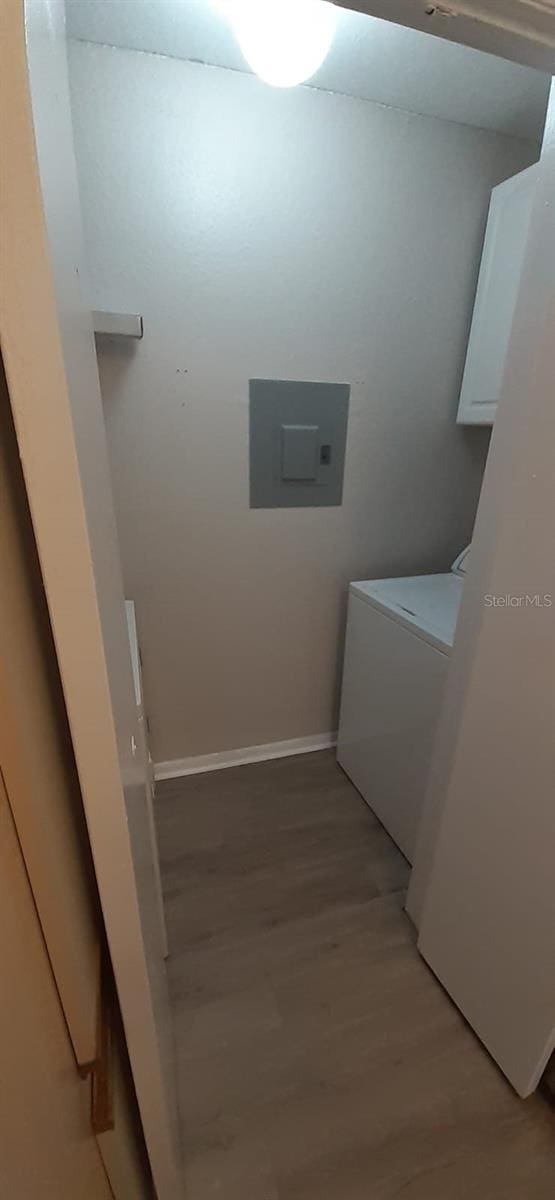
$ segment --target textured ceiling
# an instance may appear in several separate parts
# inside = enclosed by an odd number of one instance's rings
[[[465,46],[470,46],[515,62],[535,67],[553,76],[555,70],[555,0],[444,0],[440,3],[429,3],[425,0],[334,0],[337,4],[427,32]]]
[[[550,77],[538,71],[363,14],[339,9],[337,34],[327,60],[310,82],[316,87],[538,141],[542,132]],[[243,71],[248,69],[232,33],[215,0],[66,0],[69,36],[120,47],[153,52]]]

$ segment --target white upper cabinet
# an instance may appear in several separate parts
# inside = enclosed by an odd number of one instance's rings
[[[494,422],[503,379],[506,355],[522,270],[534,190],[538,168],[535,164],[494,188],[492,192],[462,384],[457,419],[458,423],[488,425]]]

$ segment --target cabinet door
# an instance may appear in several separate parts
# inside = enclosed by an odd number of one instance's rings
[[[493,424],[501,391],[507,350],[523,261],[537,170],[535,165],[496,186],[492,192],[460,398],[457,422],[464,424]]]

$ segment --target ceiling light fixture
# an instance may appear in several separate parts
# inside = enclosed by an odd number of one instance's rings
[[[337,13],[334,5],[327,0],[228,0],[226,10],[242,52],[249,65],[259,78],[272,86],[285,88],[295,86],[310,79],[326,58],[332,42],[337,22]]]

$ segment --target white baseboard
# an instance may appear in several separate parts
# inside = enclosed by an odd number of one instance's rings
[[[297,739],[254,746],[180,759],[159,762],[154,765],[155,780],[159,781],[279,758],[314,752],[336,746],[337,734],[331,732]]]

